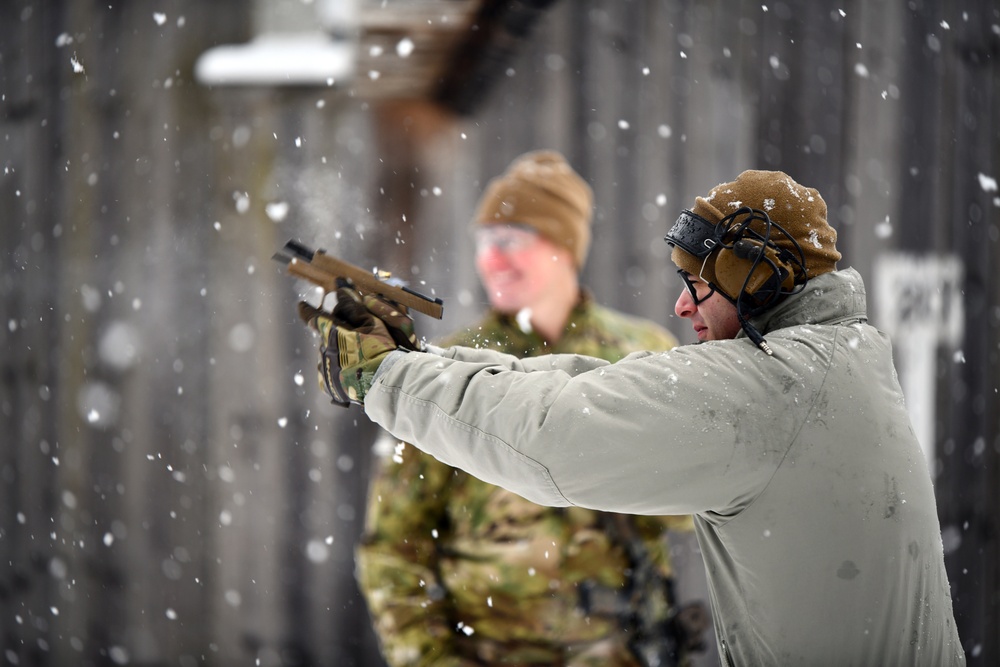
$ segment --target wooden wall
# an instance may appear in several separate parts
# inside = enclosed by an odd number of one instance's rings
[[[483,184],[522,151],[549,146],[563,151],[596,189],[597,215],[585,281],[601,301],[663,322],[690,343],[688,329],[671,314],[678,287],[662,237],[681,207],[746,168],[781,168],[825,194],[846,260],[870,280],[880,256],[897,251],[957,254],[964,264],[965,335],[959,350],[941,348],[937,367],[936,478],[960,629],[972,664],[995,664],[1000,657],[997,611],[998,392],[998,253],[1000,153],[1000,14],[988,0],[959,3],[868,1],[564,0],[553,8],[473,116],[448,118],[423,104],[362,100],[342,88],[289,89],[205,88],[192,78],[194,60],[212,45],[247,41],[252,31],[248,2],[169,0],[153,8],[144,3],[12,0],[0,4],[0,358],[0,642],[6,663],[25,665],[372,665],[378,662],[364,607],[353,584],[353,545],[361,528],[373,430],[360,412],[328,405],[315,386],[315,342],[296,320],[293,307],[303,288],[285,277],[269,257],[287,238],[298,237],[367,264],[385,266],[446,300],[446,322],[418,322],[431,338],[472,320],[484,302],[473,273],[467,222]]]

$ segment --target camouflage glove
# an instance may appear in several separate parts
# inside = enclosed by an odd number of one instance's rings
[[[357,292],[348,286],[337,289],[337,304],[332,314],[314,307],[304,302],[299,302],[299,316],[311,327],[319,332],[321,339],[319,373],[320,386],[332,397],[334,402],[345,407],[352,403],[362,404],[376,371],[385,357],[399,347],[395,336],[407,336],[400,327],[403,321],[398,321],[394,327],[398,331],[394,335],[383,321],[370,312]]]
[[[417,351],[423,351],[424,347],[417,337],[415,332],[413,320],[408,314],[406,307],[393,301],[374,296],[366,295],[361,300],[367,311],[378,319],[382,320],[393,339],[399,347]],[[353,300],[358,297],[357,291],[348,290]],[[338,306],[341,302],[341,293],[338,289]]]

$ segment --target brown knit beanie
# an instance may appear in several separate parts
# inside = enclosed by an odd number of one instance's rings
[[[718,185],[705,197],[697,197],[692,212],[714,225],[741,207],[748,207],[765,212],[770,219],[782,227],[796,241],[804,257],[808,279],[835,270],[841,255],[836,248],[837,232],[827,223],[827,206],[817,190],[800,185],[785,173],[777,171],[748,170],[740,174],[735,181]],[[752,266],[751,259],[737,257],[735,252],[715,250],[704,261],[675,245],[670,258],[678,267],[695,276],[701,276],[731,298],[736,299]],[[771,232],[771,241],[798,257],[798,252],[791,240],[781,233]],[[754,294],[770,273],[761,265],[746,290]],[[754,220],[749,227],[761,235],[765,232],[763,222]],[[784,285],[789,289],[792,285],[791,275]],[[743,221],[746,216],[740,215],[735,222]]]
[[[473,219],[473,224],[522,224],[532,227],[541,235],[556,244],[567,248],[572,252],[577,270],[581,269],[586,259],[590,243],[593,195],[591,188],[569,165],[561,154],[554,151],[547,150],[526,153],[515,159],[502,175],[490,181],[480,201]]]

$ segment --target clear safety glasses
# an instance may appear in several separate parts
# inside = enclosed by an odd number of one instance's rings
[[[514,253],[525,249],[535,242],[537,235],[533,228],[523,225],[490,224],[479,227],[475,232],[475,241],[477,255],[492,249],[505,254]]]

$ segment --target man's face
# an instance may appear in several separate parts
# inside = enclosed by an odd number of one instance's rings
[[[539,235],[530,228],[514,225],[490,224],[482,227],[476,231],[476,268],[492,307],[503,313],[514,314],[525,308],[532,308],[551,297],[551,290],[565,283],[561,278],[568,272],[576,274],[572,256],[568,249],[557,245]]]
[[[741,328],[735,306],[721,294],[711,288],[707,283],[688,273],[681,272],[686,284],[675,304],[675,312],[678,316],[689,319],[700,342],[711,340],[722,340],[735,338]]]

